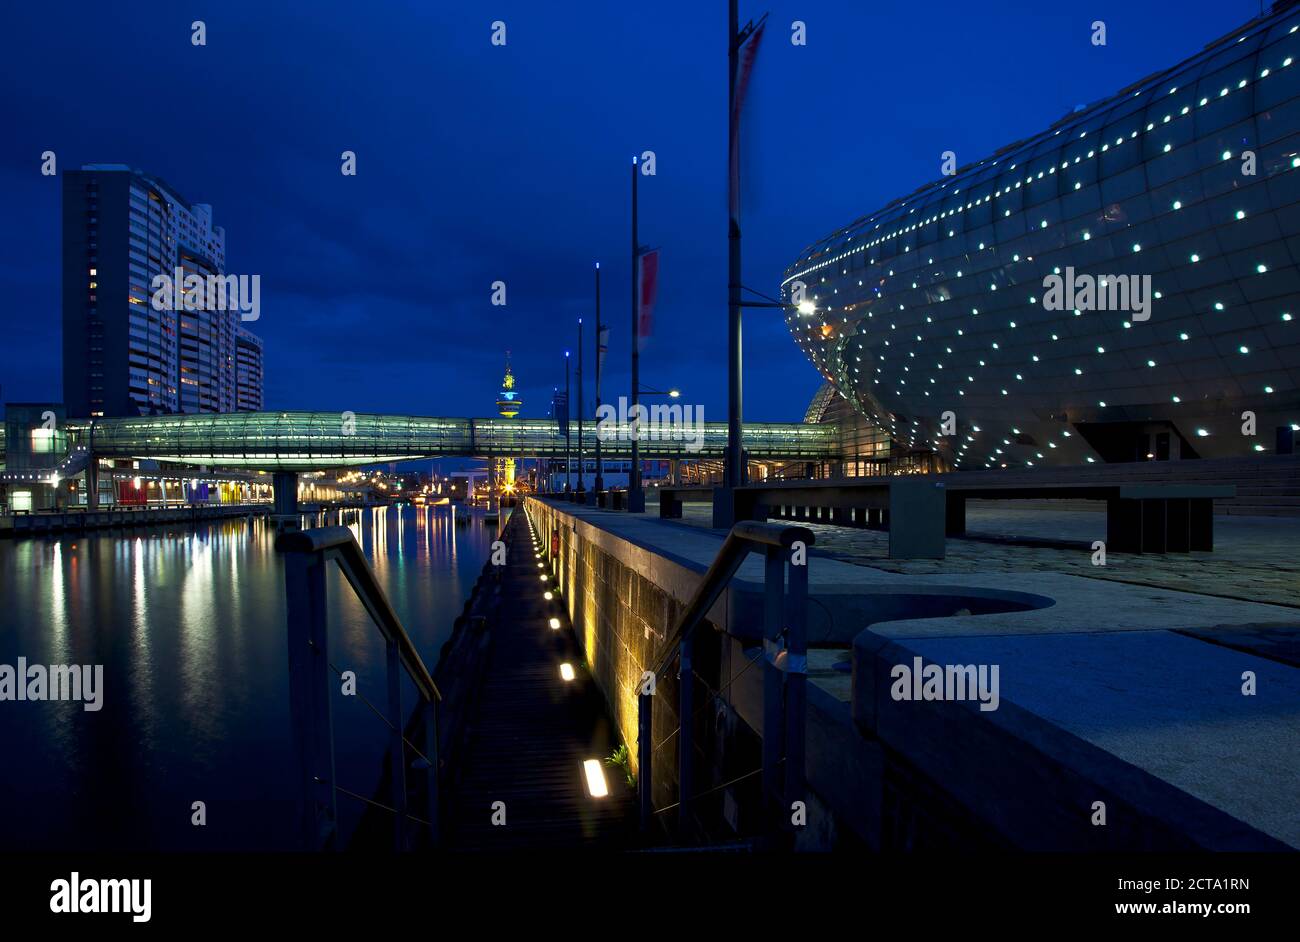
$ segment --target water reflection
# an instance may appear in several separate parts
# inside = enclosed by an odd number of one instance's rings
[[[283,570],[267,520],[218,521],[197,530],[160,528],[0,543],[0,662],[104,664],[103,710],[93,714],[72,703],[0,702],[0,848],[224,849],[294,847],[292,752],[288,721]],[[456,526],[465,509],[442,507],[345,511],[314,522],[345,526],[355,535],[430,669],[486,558],[494,530],[472,512],[470,526]],[[330,659],[341,669],[356,671],[359,694],[383,702],[383,640],[337,573],[330,580]],[[379,779],[386,730],[358,699],[338,697],[334,708],[339,784],[366,795]],[[191,826],[191,804],[199,799],[207,803],[207,827]]]

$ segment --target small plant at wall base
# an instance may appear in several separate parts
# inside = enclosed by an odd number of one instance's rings
[[[627,785],[635,788],[636,780],[632,771],[630,753],[626,744],[622,744],[609,756],[604,761],[606,765],[619,767],[623,772]]]

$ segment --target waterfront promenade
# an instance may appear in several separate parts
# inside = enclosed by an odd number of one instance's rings
[[[619,744],[599,691],[591,679],[563,606],[554,598],[555,582],[539,578],[547,570],[535,545],[527,516],[516,508],[502,530],[508,556],[497,577],[479,584],[489,644],[479,688],[466,709],[464,744],[449,790],[447,847],[455,850],[482,851],[623,848],[635,837],[634,794],[619,766],[605,763]],[[583,767],[596,761],[608,794],[594,795]]]
[[[1251,546],[1249,537],[1227,536],[1214,557],[1220,575],[1187,592],[1152,585],[1150,571],[1118,578],[1132,558],[1116,557],[1105,575],[1093,574],[1088,552],[950,540],[950,557],[941,564],[853,555],[844,542],[879,540],[881,533],[813,525],[818,539],[809,561],[807,778],[816,800],[804,846],[924,847],[952,843],[1057,850],[1300,849],[1300,815],[1286,795],[1300,785],[1300,610],[1286,593],[1287,567],[1275,572],[1276,604],[1228,597],[1234,545]],[[681,603],[717,553],[724,535],[703,525],[609,512],[552,500],[539,501],[566,532],[566,563],[586,589],[570,606],[579,636],[608,651],[635,634],[621,625],[645,614],[637,603],[613,600],[610,585],[632,573]],[[742,566],[737,585],[709,616],[724,638],[717,709],[756,729],[752,632],[756,605],[746,598],[762,581],[762,561],[754,557]],[[917,657],[935,664],[986,664],[1000,667],[1000,706],[986,713],[971,703],[898,701],[890,695],[890,670]],[[620,663],[614,671],[596,671],[615,705],[629,698],[610,677],[636,678],[636,671]],[[1197,565],[1203,557],[1160,558],[1159,565]],[[1052,552],[1077,555],[1067,570]],[[647,623],[653,647],[665,628]],[[633,608],[633,612],[604,612],[610,604]]]

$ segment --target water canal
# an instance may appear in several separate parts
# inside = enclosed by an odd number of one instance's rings
[[[295,847],[294,776],[288,709],[283,568],[268,520],[225,520],[195,528],[163,527],[0,542],[0,665],[103,665],[100,710],[75,702],[0,700],[0,850],[61,849],[259,850]],[[461,507],[407,507],[341,511],[341,522],[353,531],[430,670],[486,560],[496,525]],[[331,660],[338,669],[356,672],[358,697],[335,696],[334,711],[338,784],[369,797],[379,781],[387,729],[362,700],[384,704],[383,641],[333,566],[329,586]],[[339,813],[345,834],[363,810],[360,802],[340,796]],[[195,825],[194,802],[204,802],[207,824]],[[404,703],[415,702],[408,686]]]

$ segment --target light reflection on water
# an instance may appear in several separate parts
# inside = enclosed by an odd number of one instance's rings
[[[267,520],[225,520],[195,529],[165,527],[44,539],[0,541],[0,664],[104,664],[103,709],[95,714],[74,703],[0,702],[0,849],[254,849],[295,847],[293,754],[288,715],[283,568]],[[469,526],[454,523],[468,511],[443,507],[347,511],[327,522],[345,524],[357,538],[404,625],[430,669],[487,557],[494,527],[471,513]],[[331,660],[339,669],[356,671],[358,692],[376,704],[385,702],[383,640],[337,571],[329,579]],[[339,785],[372,795],[380,774],[387,729],[358,699],[336,693],[333,710]],[[340,816],[348,828],[359,812],[352,799],[340,797]],[[207,805],[207,826],[191,826],[191,804],[200,800]],[[402,703],[414,704],[414,687],[405,685]]]

